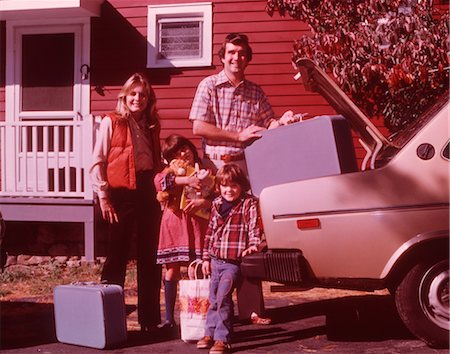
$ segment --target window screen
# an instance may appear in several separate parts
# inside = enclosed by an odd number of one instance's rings
[[[21,111],[73,111],[74,60],[74,33],[58,33],[56,34],[37,34],[23,35],[22,40],[22,78]]]
[[[202,45],[201,41],[202,23],[199,19],[194,19],[186,21],[177,21],[173,19],[164,19],[159,21],[159,52],[161,57],[169,59],[190,58],[199,58],[203,55],[201,51]]]

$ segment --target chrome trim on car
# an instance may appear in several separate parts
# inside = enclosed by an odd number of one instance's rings
[[[367,213],[381,212],[394,211],[403,211],[419,209],[444,208],[450,206],[450,203],[433,203],[429,204],[405,205],[387,207],[367,208],[351,209],[322,211],[301,213],[284,214],[274,215],[272,216],[273,220],[292,219],[308,217],[312,217],[327,216],[344,214]]]

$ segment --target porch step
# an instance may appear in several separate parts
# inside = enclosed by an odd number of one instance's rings
[[[94,211],[95,201],[78,198],[54,198],[32,197],[0,197],[0,211],[5,221],[56,222],[80,222],[84,224],[84,232],[85,254],[87,261],[94,261],[95,254],[94,247]]]

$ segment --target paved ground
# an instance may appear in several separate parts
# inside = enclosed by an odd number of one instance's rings
[[[265,297],[269,315],[273,318],[273,324],[266,326],[260,326],[237,322],[235,326],[235,339],[233,345],[233,353],[382,353],[449,353],[447,349],[432,349],[410,335],[397,317],[391,298],[383,293],[339,293],[332,290],[314,289],[307,292],[295,293],[270,294]],[[125,346],[112,350],[98,350],[56,342],[53,315],[53,305],[49,303],[23,301],[1,302],[1,353],[83,354],[88,353],[178,353],[207,353],[207,351],[197,350],[195,344],[185,343],[179,339],[160,334],[150,335],[143,335],[137,330],[136,321],[135,300],[127,299],[128,340]]]

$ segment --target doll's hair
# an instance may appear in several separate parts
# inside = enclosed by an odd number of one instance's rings
[[[226,45],[227,43],[231,43],[235,45],[239,45],[245,48],[246,52],[246,57],[249,62],[252,60],[252,56],[253,52],[251,47],[250,46],[248,41],[248,37],[244,34],[236,33],[231,33],[226,36],[224,41],[218,52],[219,58],[222,59],[224,58],[226,49]]]
[[[122,87],[118,97],[116,108],[116,113],[124,118],[128,118],[130,114],[130,111],[126,103],[126,97],[135,87],[140,86],[143,88],[143,92],[147,99],[147,105],[144,111],[144,114],[150,124],[154,124],[158,122],[159,118],[158,113],[156,107],[156,96],[154,91],[152,87],[149,82],[143,74],[139,73],[135,73],[129,77]]]
[[[242,193],[246,193],[250,188],[250,184],[248,179],[244,171],[236,164],[231,163],[225,165],[219,169],[216,175],[216,184],[218,189],[220,185],[228,185],[232,183],[238,184],[242,188]]]
[[[196,148],[194,144],[188,139],[180,135],[172,134],[166,138],[162,145],[162,153],[163,157],[168,163],[177,157],[177,152],[186,145],[193,153],[195,162],[200,163],[200,159]]]

